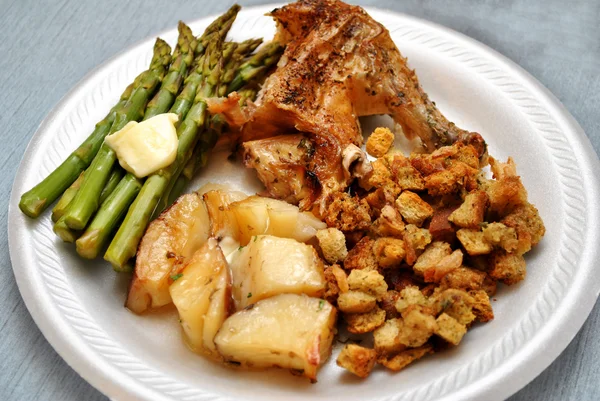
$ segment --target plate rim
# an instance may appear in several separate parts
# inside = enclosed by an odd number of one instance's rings
[[[94,77],[127,54],[153,41],[156,36],[162,36],[176,29],[168,29],[140,41],[113,56],[91,70],[63,96],[42,121],[30,141],[23,155],[13,183],[8,209],[8,239],[11,264],[19,290],[29,312],[49,343],[74,370],[97,389],[110,397],[117,398],[124,396],[154,399],[160,394],[140,383],[107,377],[109,372],[105,370],[98,376],[98,360],[92,361],[89,352],[83,352],[76,344],[85,342],[74,335],[72,327],[67,337],[61,338],[60,331],[53,323],[48,311],[44,306],[40,297],[33,293],[32,283],[16,270],[22,264],[16,243],[19,230],[28,230],[31,223],[21,226],[18,220],[19,210],[17,206],[22,189],[21,184],[29,160],[46,127],[61,110],[65,108]],[[590,206],[590,199],[597,199],[600,192],[600,180],[591,172],[600,170],[600,162],[585,132],[569,112],[552,93],[521,67],[511,60],[484,44],[459,32],[433,22],[402,13],[375,7],[363,7],[370,14],[386,14],[394,18],[411,21],[463,41],[490,57],[530,86],[529,90],[537,93],[536,100],[546,100],[546,108],[558,112],[553,116],[575,136],[575,141],[565,136],[573,152],[578,156],[580,169],[587,172],[588,195],[586,205]],[[523,370],[523,361],[519,366],[518,375],[514,373],[510,383],[494,382],[488,383],[484,393],[470,388],[477,382],[466,384],[464,391],[453,392],[442,398],[454,398],[461,393],[464,399],[471,399],[486,394],[495,399],[507,397],[523,387],[545,369],[566,348],[588,317],[600,292],[600,273],[591,271],[590,275],[595,279],[587,280],[586,286],[594,294],[576,306],[579,313],[571,317],[568,325],[562,328],[561,335],[548,334],[554,345],[550,350],[531,352],[537,361],[534,368]],[[255,13],[267,11],[282,4],[268,4],[242,8],[244,13]],[[588,246],[586,250],[587,261],[582,257],[580,264],[589,263],[599,251]],[[207,16],[189,22],[193,24],[210,21],[215,16]],[[590,225],[588,230],[597,240],[599,229]],[[597,219],[599,213],[593,208],[589,208],[584,211]],[[115,366],[103,361],[102,369],[120,370]],[[227,398],[215,394],[212,398]],[[46,293],[41,297],[49,298]]]

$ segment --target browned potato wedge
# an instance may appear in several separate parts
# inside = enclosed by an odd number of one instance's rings
[[[226,237],[231,237],[237,240],[239,236],[238,226],[235,214],[229,207],[231,203],[242,200],[247,197],[244,193],[240,192],[223,189],[217,189],[215,190],[210,190],[204,193],[203,198],[207,208],[210,219],[210,236],[219,239]]]
[[[320,297],[324,294],[326,282],[324,275],[324,266],[313,247],[289,238],[281,238],[268,235],[260,235],[254,237],[248,245],[239,250],[237,255],[232,256],[231,267],[234,285],[233,296],[239,309],[265,298],[284,293],[306,294],[310,296]]]
[[[205,353],[214,358],[220,357],[213,341],[217,332],[234,307],[231,295],[231,282],[228,265],[222,252],[215,239],[211,238],[198,250],[194,254],[189,261],[178,274],[174,276],[175,280],[169,288],[172,299],[178,311],[186,342],[193,351]]]
[[[301,374],[316,382],[317,369],[330,357],[336,319],[336,309],[325,300],[294,294],[282,294],[258,302],[249,307],[234,314],[226,320],[214,339],[217,348],[226,361],[248,368],[259,368],[278,367],[292,370],[295,374]]]
[[[326,225],[309,212],[302,212],[295,206],[279,200],[257,196],[251,196],[241,201],[232,203],[230,208],[236,216],[239,230],[239,240],[242,245],[247,245],[253,236],[264,234],[270,234],[278,237],[293,238],[301,242],[307,241],[316,235],[317,230],[326,228]]]
[[[170,277],[179,264],[183,263],[208,239],[209,223],[208,213],[200,195],[196,193],[190,193],[182,196],[169,208],[150,224],[138,248],[134,273],[129,289],[126,306],[135,313],[141,313],[149,309],[157,308],[171,303],[171,297],[169,293]]]

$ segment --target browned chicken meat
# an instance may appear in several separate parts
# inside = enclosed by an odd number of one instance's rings
[[[278,26],[277,39],[287,46],[275,72],[267,78],[254,106],[248,108],[249,114],[241,132],[246,167],[255,168],[271,196],[297,202],[305,209],[314,205],[323,208],[329,195],[344,189],[354,177],[363,178],[370,173],[370,165],[361,149],[362,135],[358,118],[367,115],[390,114],[408,137],[418,136],[428,151],[459,141],[474,145],[482,157],[487,151],[481,135],[460,129],[444,117],[422,89],[414,72],[407,65],[406,59],[401,55],[385,27],[371,18],[361,7],[349,5],[337,0],[301,0],[270,12]],[[303,133],[310,141],[311,152],[294,161],[294,168],[281,168],[288,156],[264,154],[272,151],[277,152],[287,145],[274,146],[272,136]]]

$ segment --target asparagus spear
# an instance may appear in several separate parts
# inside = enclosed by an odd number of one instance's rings
[[[147,178],[140,192],[133,203],[117,233],[105,253],[104,258],[111,263],[116,271],[121,271],[128,266],[127,262],[134,256],[139,242],[146,228],[150,218],[160,199],[164,194],[171,179],[179,173],[185,164],[198,139],[198,134],[204,130],[208,117],[206,98],[214,96],[218,85],[222,66],[222,37],[216,33],[214,40],[209,40],[203,62],[202,71],[203,81],[197,93],[192,107],[178,129],[179,144],[175,161],[169,166],[160,170]]]
[[[105,187],[116,158],[115,152],[103,143],[84,177],[83,183],[71,203],[64,216],[65,222],[71,229],[78,230],[85,228],[91,216],[98,208],[101,191]],[[140,86],[134,90],[123,109],[118,112],[111,127],[109,135],[121,129],[130,121],[137,121],[143,117],[143,112],[150,98],[164,77],[166,68],[171,60],[169,45],[161,39],[157,39],[153,58],[149,69],[145,72]]]
[[[218,96],[225,96],[227,93],[227,86],[234,78],[238,68],[242,63],[245,57],[253,52],[262,42],[262,38],[258,39],[249,39],[243,42],[239,43],[235,52],[224,68],[220,81]]]
[[[52,211],[52,219],[55,223],[64,214],[67,208],[76,194],[83,180],[84,171],[78,178],[63,194],[55,206]],[[124,175],[124,170],[119,167],[113,168],[113,170],[107,184],[103,190],[100,197],[100,204],[110,195]]]
[[[283,46],[275,41],[266,44],[255,54],[240,66],[234,78],[227,88],[228,93],[235,91],[241,88],[253,79],[256,79],[267,72],[271,67],[277,63],[283,52]]]
[[[198,45],[196,51],[197,54],[204,54],[210,42],[211,35],[218,33],[221,38],[225,38],[237,16],[241,8],[238,4],[234,4],[222,15],[213,21],[205,30],[198,42]]]
[[[142,185],[142,181],[129,172],[121,181],[117,187],[114,196],[109,197],[105,203],[100,202],[100,207],[86,231],[77,242],[77,253],[86,258],[95,258],[116,226],[139,191]],[[180,21],[178,26],[179,34],[178,42],[173,54],[174,61],[171,65],[158,91],[148,105],[144,116],[144,120],[165,112],[171,107],[193,60],[193,54],[197,41],[194,37],[190,28]]]
[[[117,113],[123,108],[134,90],[141,84],[141,76],[138,76],[125,90],[121,95],[120,99],[117,103],[101,121],[97,123],[94,130],[86,140],[73,152],[48,176],[33,188],[22,195],[19,205],[20,210],[29,217],[36,218],[72,184],[89,165],[97,153],[105,137],[108,133]]]

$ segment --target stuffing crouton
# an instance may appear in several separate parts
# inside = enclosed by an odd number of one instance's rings
[[[468,194],[467,194],[464,201],[459,208],[454,211],[448,218],[448,220],[460,227],[467,228],[479,228],[479,225],[483,222],[486,209],[487,208],[488,198],[487,194],[483,191],[474,191]]]
[[[399,336],[400,342],[411,348],[419,347],[426,343],[433,333],[436,328],[436,321],[434,317],[429,314],[425,313],[418,309],[413,309],[403,315],[403,319],[399,320],[401,322],[399,332]]]
[[[400,342],[399,334],[400,334],[401,319],[394,318],[385,321],[383,325],[375,330],[373,334],[374,344],[374,348],[378,355],[385,355],[401,351],[407,346]]]
[[[347,280],[347,276],[343,269],[340,268],[339,265],[335,265],[331,266],[331,272],[334,277],[335,277],[336,283],[338,288],[341,293],[344,293],[349,291],[349,286]]]
[[[419,255],[432,240],[431,235],[427,229],[422,229],[412,224],[410,224],[405,227],[403,238],[405,243],[406,254],[405,259],[409,265],[413,265],[416,261]]]
[[[426,219],[430,218],[433,214],[433,208],[418,195],[416,193],[409,191],[403,191],[396,201],[396,205],[402,216],[407,223],[421,226]]]
[[[450,168],[435,172],[425,177],[425,186],[429,194],[433,196],[444,195],[462,192],[464,190],[470,191],[477,187],[477,183],[476,179],[478,172],[478,170],[472,168],[461,162],[457,162],[450,167]]]
[[[486,241],[494,246],[499,247],[510,253],[516,250],[518,246],[517,234],[515,229],[511,227],[508,227],[502,223],[496,222],[485,224],[483,231],[482,231]]]
[[[388,128],[384,127],[377,127],[374,131],[369,137],[366,143],[366,149],[367,153],[373,156],[378,158],[383,156],[388,152],[394,141],[394,135]]]
[[[435,210],[430,222],[429,227],[430,234],[431,234],[434,241],[454,242],[456,228],[452,225],[448,219],[449,216],[456,210],[458,206],[452,206],[450,207],[443,207]]]
[[[375,350],[366,348],[355,344],[346,344],[338,356],[336,361],[337,365],[348,370],[350,372],[359,377],[364,378],[368,377],[374,366],[377,358]]]
[[[367,202],[357,196],[352,197],[347,192],[337,192],[329,196],[327,210],[325,214],[325,223],[330,227],[334,227],[344,232],[363,230],[368,229],[371,224],[370,210]]]
[[[425,250],[418,258],[413,266],[413,270],[417,275],[422,276],[427,269],[434,268],[440,260],[452,253],[451,245],[445,242],[437,241],[430,244]]]
[[[350,290],[363,292],[371,295],[377,298],[380,301],[387,291],[387,284],[384,277],[380,273],[376,271],[356,270],[352,270],[348,278],[348,282]]]
[[[514,284],[524,279],[526,275],[526,264],[523,256],[516,254],[510,254],[500,250],[493,252],[490,257],[489,264],[489,275],[493,278],[501,281],[505,284],[510,285]]]
[[[405,257],[404,241],[400,239],[385,237],[376,239],[373,247],[373,251],[377,260],[378,265],[382,268],[387,268],[399,265]]]
[[[442,313],[436,320],[437,325],[434,333],[443,339],[447,342],[455,346],[459,344],[467,330],[466,326],[460,323],[446,313]]]
[[[517,207],[527,203],[527,192],[518,176],[512,176],[497,180],[493,180],[489,181],[486,189],[489,199],[489,209],[499,217],[503,217],[514,210]]]
[[[386,313],[386,320],[399,317],[399,314],[395,306],[397,301],[400,296],[399,291],[393,290],[388,290],[382,298],[380,302],[380,306]]]
[[[351,333],[358,334],[362,334],[374,331],[376,329],[384,324],[386,315],[385,311],[377,307],[376,308],[367,313],[353,314],[343,314],[344,318],[347,323],[347,330]]]
[[[337,299],[340,292],[340,289],[337,283],[337,281],[333,273],[333,266],[328,266],[324,268],[325,286],[325,293],[323,294],[323,298],[333,305],[336,305]]]
[[[476,317],[480,322],[487,322],[494,319],[494,315],[489,296],[484,290],[478,290],[474,291],[470,291],[469,294],[473,299],[472,310]]]
[[[456,289],[447,289],[442,291],[438,290],[430,298],[433,302],[433,306],[440,314],[444,312],[455,319],[460,323],[464,325],[469,325],[476,317],[473,311],[472,307],[474,303],[474,299],[465,291]]]
[[[488,242],[483,232],[478,230],[472,229],[461,229],[456,232],[457,237],[466,251],[470,255],[478,255],[489,254],[492,250],[492,246],[490,242]]]
[[[504,179],[508,177],[512,177],[517,176],[516,165],[512,157],[508,158],[506,163],[500,162],[493,157],[489,157],[488,160],[494,179],[500,180]]]
[[[389,164],[392,175],[392,179],[396,182],[400,189],[405,190],[419,191],[425,189],[425,183],[422,175],[416,168],[412,166],[410,161],[402,155],[395,155]]]
[[[485,272],[483,272],[465,267],[460,267],[453,270],[444,276],[440,283],[441,290],[449,288],[459,289],[467,291],[481,289],[487,276]]]
[[[347,270],[353,270],[357,269],[362,270],[377,270],[378,266],[377,261],[373,252],[373,247],[374,241],[368,237],[364,237],[349,251],[344,263],[344,268]]]
[[[335,228],[329,228],[317,231],[316,236],[325,259],[329,263],[336,263],[342,261],[346,258],[348,252],[346,247],[345,236],[341,231]]]
[[[457,249],[449,255],[441,259],[436,265],[425,270],[423,276],[425,282],[430,283],[439,283],[442,279],[447,274],[461,266],[463,261],[463,254],[461,250]]]
[[[346,313],[365,313],[370,311],[374,309],[377,304],[375,296],[358,291],[349,291],[344,293],[339,294],[337,301],[337,305],[339,310]]]
[[[402,238],[404,233],[405,225],[399,212],[391,205],[385,205],[381,210],[379,217],[375,220],[370,228],[371,233],[377,236]]]
[[[426,344],[421,347],[408,349],[407,349],[397,354],[392,357],[381,357],[376,361],[380,364],[393,371],[399,371],[401,370],[413,362],[419,359],[428,354],[433,353],[433,348],[430,344]]]
[[[533,246],[537,245],[545,233],[545,227],[537,209],[531,203],[527,203],[515,209],[508,215],[503,218],[501,222],[508,227],[515,229],[518,239],[516,252],[522,254],[528,251]]]
[[[386,188],[378,188],[373,191],[369,192],[364,198],[369,205],[374,216],[379,218],[381,211],[386,205],[395,203],[395,198],[393,192]]]
[[[399,297],[396,302],[395,307],[398,312],[401,313],[411,305],[426,305],[427,301],[426,297],[422,293],[417,286],[409,286],[400,291]]]

